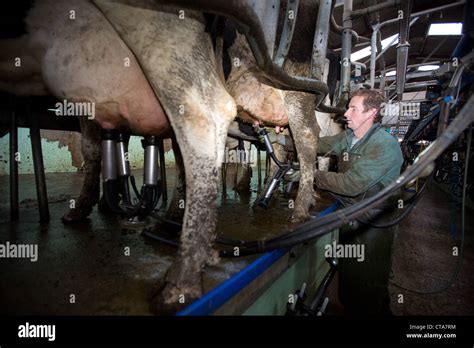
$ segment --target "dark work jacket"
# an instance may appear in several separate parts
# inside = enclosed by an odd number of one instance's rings
[[[333,192],[345,203],[352,204],[364,198],[371,196],[393,181],[398,178],[403,161],[402,153],[398,141],[381,127],[379,123],[375,123],[367,132],[354,146],[350,148],[354,134],[350,129],[333,136],[321,137],[318,146],[318,153],[332,153],[338,157],[338,172],[316,171],[315,182],[318,188]]]

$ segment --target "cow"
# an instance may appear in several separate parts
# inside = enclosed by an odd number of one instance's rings
[[[26,19],[28,34],[18,39],[3,43],[2,55],[10,55],[10,60],[2,58],[0,88],[21,95],[38,95],[51,94],[61,100],[95,103],[95,119],[80,118],[83,135],[82,149],[87,163],[85,183],[77,206],[82,210],[70,212],[70,220],[86,215],[91,207],[98,199],[98,177],[100,169],[99,135],[98,128],[124,130],[134,134],[167,137],[173,134],[178,143],[174,145],[178,165],[185,168],[177,173],[177,177],[185,178],[186,186],[178,183],[171,204],[185,196],[185,208],[178,255],[167,275],[156,301],[165,314],[173,312],[183,304],[188,304],[202,294],[201,273],[204,266],[218,263],[218,253],[212,247],[215,236],[217,191],[228,127],[238,112],[238,103],[251,118],[257,117],[273,126],[288,126],[299,131],[295,141],[302,172],[299,191],[293,215],[295,222],[308,218],[308,209],[314,202],[313,177],[318,128],[314,114],[314,95],[308,93],[281,91],[264,86],[251,76],[239,77],[231,87],[232,76],[225,84],[219,76],[211,40],[203,14],[186,10],[183,17],[173,8],[157,7],[153,1],[133,1],[116,3],[108,0],[85,1],[59,0],[41,0],[30,10]],[[236,47],[243,64],[254,64],[246,41],[239,34]],[[309,76],[309,64],[289,60],[286,67],[290,73]],[[245,86],[258,86],[260,92],[255,101],[247,99]],[[22,57],[23,66],[19,69],[12,65],[15,57]]]

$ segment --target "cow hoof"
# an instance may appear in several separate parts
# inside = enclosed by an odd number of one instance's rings
[[[311,217],[308,213],[304,213],[298,214],[295,213],[290,215],[288,220],[293,224],[297,224],[302,223],[310,219]]]
[[[169,283],[163,281],[157,286],[160,288],[158,292],[151,302],[151,310],[155,315],[166,316],[170,316],[174,315],[196,300],[199,296],[199,295],[188,293],[181,293],[173,286]]]
[[[62,223],[69,224],[81,221],[85,219],[89,216],[92,211],[92,208],[86,208],[84,209],[80,208],[76,208],[74,209],[70,209],[67,213],[63,215],[62,219]]]

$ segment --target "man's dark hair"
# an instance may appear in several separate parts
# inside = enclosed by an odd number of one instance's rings
[[[372,108],[377,108],[377,113],[374,119],[374,122],[381,122],[382,118],[381,111],[382,105],[385,100],[381,91],[377,89],[360,89],[353,92],[350,97],[351,98],[358,96],[364,97],[363,104],[365,113]]]

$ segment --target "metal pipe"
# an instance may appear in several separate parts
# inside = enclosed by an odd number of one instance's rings
[[[274,53],[276,37],[278,21],[280,6],[280,0],[266,0],[264,1],[251,1],[250,4],[257,15],[260,21],[260,25],[262,26],[265,37],[265,41],[267,45],[269,55],[272,59]]]
[[[434,71],[423,71],[419,72],[415,72],[406,74],[406,80],[417,78],[430,77],[436,72]],[[387,81],[393,81],[395,85],[396,83],[396,76],[386,76],[385,79]],[[375,79],[378,80],[380,79]]]
[[[464,0],[441,6],[434,8],[421,11],[411,14],[411,17],[417,17],[435,12],[453,7],[457,7],[458,6],[463,5],[467,2]]]
[[[381,52],[382,50],[381,36],[381,32],[379,31],[378,30],[377,39],[377,51]],[[379,70],[381,71],[385,71],[385,60],[382,54],[380,57],[379,66]],[[385,80],[381,75],[381,78],[379,88],[383,92],[385,84]]]
[[[101,132],[102,141],[101,142],[102,168],[102,175],[103,181],[114,180],[118,179],[117,178],[116,150],[115,141],[115,131],[111,129],[102,129]]]
[[[332,4],[332,0],[320,0],[317,20],[316,27],[313,44],[313,50],[311,64],[311,77],[315,78],[319,80],[323,80],[324,66],[325,68],[329,28],[329,21],[331,13]]]
[[[421,88],[425,88],[426,86],[433,85],[437,85],[440,83],[436,80],[429,80],[431,81],[414,82],[405,84],[405,90],[410,89]],[[390,90],[395,88],[395,86],[389,86],[384,88],[386,89],[384,90]]]
[[[354,45],[356,46],[364,44],[365,43],[360,43],[356,45],[355,44],[359,41],[370,42],[370,39],[359,35],[354,29],[351,29],[352,35],[353,35],[352,40],[352,44]],[[330,20],[331,28],[337,33],[341,35],[343,31],[343,27],[338,25],[332,13],[331,12]]]
[[[462,0],[457,2],[437,7],[414,13],[410,14],[410,18],[414,18],[446,9],[459,6],[465,4],[465,0]],[[398,17],[386,21],[381,23],[381,27],[385,26],[386,25],[395,23],[399,21]]]
[[[18,132],[17,121],[16,117],[15,110],[12,110],[10,117],[10,126],[9,143],[10,149],[9,153],[10,169],[10,220],[14,221],[18,220],[19,216],[19,198],[18,175],[18,163],[17,159],[18,147]]]
[[[41,137],[40,135],[39,122],[38,118],[29,111],[29,103],[27,103],[27,110],[30,126],[30,135],[32,150],[35,179],[40,218],[40,222],[48,222],[50,218],[48,202],[46,185],[42,152]]]
[[[380,30],[383,24],[379,24],[372,26],[373,30],[371,38],[371,47],[370,70],[370,79],[369,83],[370,83],[372,88],[374,87],[375,79],[375,66],[376,62],[392,45],[399,37],[395,37],[379,54],[375,56],[377,52],[373,49],[377,46],[378,35],[380,34]],[[418,20],[418,16],[410,21],[409,26],[410,27]],[[375,39],[375,44],[373,43]]]
[[[426,65],[436,65],[443,64],[439,61],[434,61],[432,62],[428,62],[415,64],[407,65],[407,69]],[[386,69],[386,72],[389,72],[395,70],[397,69],[394,67],[392,68]]]
[[[144,173],[144,177],[143,184],[147,186],[152,186],[157,185],[158,179],[158,150],[157,141],[158,139],[154,136],[147,136],[144,141],[145,153]]]
[[[372,26],[371,44],[371,48],[370,69],[370,80],[369,85],[370,83],[371,88],[374,88],[375,73],[376,53],[377,40],[377,36],[379,29],[379,24],[376,24]]]
[[[332,13],[331,14],[330,22],[332,29],[333,29],[337,32],[336,33],[342,34],[343,30],[342,26],[338,25]]]
[[[351,18],[354,19],[364,15],[368,15],[375,12],[388,8],[393,7],[400,4],[401,0],[391,0],[372,6],[366,8],[353,11],[352,10]]]
[[[342,51],[341,54],[342,58],[341,77],[341,87],[339,96],[339,100],[348,100],[349,95],[350,91],[350,78],[351,66],[350,61],[351,49],[352,25],[351,14],[353,5],[352,0],[344,0],[343,23]]]
[[[118,168],[118,176],[128,176],[131,174],[129,161],[128,158],[128,141],[130,137],[126,135],[122,134],[118,134],[116,145],[117,162]]]
[[[397,47],[397,73],[396,77],[397,85],[396,92],[397,90],[397,98],[401,103],[406,77],[406,72],[408,60],[408,51],[410,45],[408,41],[409,37],[410,18],[413,1],[411,0],[404,0],[402,5],[403,11],[403,17],[400,22],[400,36],[399,43]],[[400,112],[402,112],[402,108],[400,108]]]
[[[299,0],[288,0],[287,2],[285,20],[277,52],[275,56],[273,61],[277,66],[282,67],[289,51],[292,40],[293,35],[298,11]],[[291,12],[292,16],[289,15]]]

